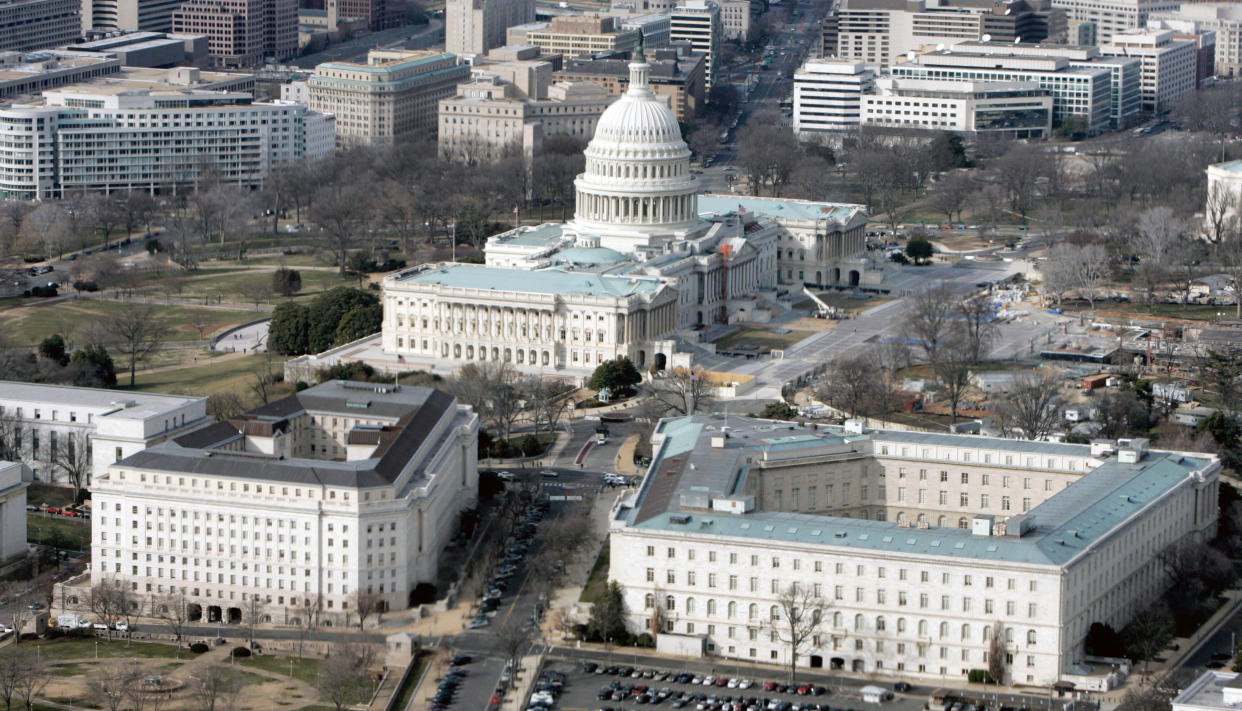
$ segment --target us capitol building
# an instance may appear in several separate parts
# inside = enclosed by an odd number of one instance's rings
[[[361,360],[384,372],[423,368],[445,373],[469,363],[505,362],[519,370],[581,378],[605,361],[627,355],[641,368],[689,363],[688,353],[678,353],[678,340],[693,341],[696,327],[731,321],[765,319],[781,288],[801,289],[804,282],[824,286],[865,284],[869,276],[862,259],[866,216],[861,206],[779,199],[698,194],[700,185],[690,166],[690,155],[674,113],[648,87],[648,65],[640,52],[632,64],[629,91],[603,113],[585,153],[585,171],[576,178],[576,212],[571,222],[522,227],[489,238],[484,265],[449,263],[423,265],[388,276],[383,282],[384,321],[382,335],[290,363],[290,376],[299,378],[335,361]]]

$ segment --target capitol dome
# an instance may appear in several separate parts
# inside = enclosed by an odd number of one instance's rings
[[[630,83],[626,93],[601,115],[593,138],[585,150],[585,171],[575,179],[576,199],[575,217],[569,226],[580,234],[599,235],[605,246],[625,252],[652,244],[652,238],[684,235],[699,225],[696,195],[699,184],[690,169],[690,152],[683,138],[677,117],[661,98],[652,93],[648,81],[650,67],[640,50],[630,67]]]

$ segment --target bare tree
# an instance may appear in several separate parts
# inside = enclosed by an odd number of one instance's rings
[[[857,356],[835,360],[815,386],[815,396],[824,403],[853,417],[871,417],[883,415],[892,409],[895,394],[884,370],[876,367],[873,356],[862,354]]]
[[[321,188],[317,193],[315,202],[311,210],[312,216],[321,230],[320,235],[325,249],[335,256],[340,276],[345,277],[349,252],[358,246],[366,223],[372,215],[371,197],[372,193],[370,185],[364,180],[347,180],[342,176]]]
[[[114,340],[113,346],[116,351],[125,357],[130,375],[130,388],[134,387],[137,364],[145,361],[162,346],[168,333],[168,327],[159,315],[158,310],[153,304],[129,303],[120,306],[113,314],[106,318],[106,328]]]
[[[112,636],[111,623],[119,616],[129,599],[129,593],[126,583],[114,577],[109,577],[102,579],[91,588],[89,596],[89,606],[102,623],[108,626],[107,635],[110,640]]]
[[[551,430],[555,430],[568,407],[572,390],[555,381],[533,377],[526,388],[527,407],[534,417],[536,434],[545,426]]]
[[[201,668],[194,676],[189,688],[191,705],[197,711],[215,711],[219,705],[223,711],[231,711],[237,696],[244,684],[239,672],[234,668],[217,663],[212,663]]]
[[[955,221],[955,216],[960,218],[962,211],[974,196],[976,189],[974,182],[969,176],[961,173],[949,173],[941,178],[936,184],[935,189],[931,194],[930,199],[936,210],[944,214],[949,222]]]
[[[942,284],[921,290],[910,299],[910,308],[905,321],[906,332],[923,350],[930,363],[935,367],[939,360],[941,348],[949,337],[958,298],[948,286]]]
[[[22,232],[26,240],[41,244],[48,255],[63,256],[72,235],[68,219],[62,206],[55,202],[44,202],[37,207],[26,216],[22,226]]]
[[[19,690],[29,669],[28,661],[33,661],[34,653],[30,653],[28,647],[10,646],[0,650],[0,696],[5,701],[6,711],[12,711],[12,704],[15,697],[19,696]]]
[[[806,583],[794,582],[777,594],[768,623],[779,642],[787,647],[789,664],[788,683],[794,684],[797,661],[801,654],[817,646],[817,637],[823,622],[824,613],[828,606],[824,599],[814,595],[814,587]]]
[[[1000,402],[996,410],[996,417],[1003,434],[1033,440],[1045,440],[1060,421],[1063,400],[1060,394],[1060,384],[1056,375],[1048,370],[1035,373],[1026,373],[1016,380],[1013,387]]]
[[[966,339],[960,328],[954,328],[950,339],[945,342],[939,354],[938,361],[932,366],[944,396],[949,403],[951,412],[951,423],[956,424],[959,406],[970,384],[972,365],[969,350],[965,343]]]
[[[314,630],[318,628],[323,607],[323,601],[321,596],[304,598],[297,604],[295,623],[299,632],[298,657],[302,658],[305,640]]]
[[[247,634],[248,649],[254,649],[255,627],[262,622],[266,612],[266,605],[257,593],[251,591],[244,601],[242,607],[242,622]]]
[[[990,351],[998,330],[996,325],[993,308],[989,300],[984,296],[959,301],[955,308],[955,328],[959,335],[960,346],[966,350],[964,354],[970,364],[977,364],[983,361]]]
[[[1183,229],[1183,223],[1169,207],[1157,206],[1146,210],[1139,215],[1135,243],[1142,260],[1137,271],[1137,275],[1147,294],[1146,300],[1149,305],[1153,302],[1155,289],[1166,279],[1168,260],[1180,237]]]
[[[184,592],[169,592],[158,596],[152,600],[151,609],[152,615],[162,623],[174,637],[179,651],[181,647],[186,627],[189,623],[189,604]]]
[[[16,692],[28,711],[32,711],[36,700],[51,679],[52,675],[47,661],[38,654],[37,649],[33,655],[29,646],[18,648],[21,652],[15,652],[20,655],[23,668],[17,679]]]
[[[360,631],[365,629],[365,622],[371,615],[382,613],[383,595],[374,592],[369,588],[364,589],[359,587],[352,597],[352,603],[354,607],[354,613],[357,617]]]
[[[1238,218],[1238,195],[1221,183],[1217,182],[1212,184],[1209,190],[1205,209],[1204,228],[1204,233],[1207,239],[1214,247],[1220,245],[1228,232],[1232,229]]]
[[[503,654],[507,663],[516,669],[522,658],[530,646],[534,630],[519,617],[511,617],[497,633],[497,643],[499,651]]]
[[[1236,223],[1225,234],[1224,239],[1218,249],[1219,265],[1233,291],[1235,306],[1235,318],[1242,319],[1242,227]]]
[[[1077,267],[1075,271],[1076,281],[1082,295],[1088,300],[1090,309],[1094,310],[1096,295],[1099,288],[1108,278],[1108,254],[1106,249],[1102,244],[1092,243],[1077,248],[1078,254]]]
[[[369,682],[369,670],[375,659],[375,651],[371,646],[362,644],[338,643],[331,648],[327,662],[321,666],[317,687],[322,699],[334,707],[336,711],[341,711],[344,706],[358,702]]]
[[[105,245],[109,243],[111,235],[122,221],[121,214],[114,199],[102,193],[90,193],[83,198],[80,205],[84,217],[93,229],[102,234],[105,241]]]
[[[97,674],[91,676],[87,682],[88,692],[94,701],[101,704],[106,711],[119,711],[124,704],[128,689],[132,681],[126,665],[121,663],[109,663],[101,667]]]
[[[1007,654],[1004,643],[1004,629],[1002,624],[998,621],[991,626],[991,638],[988,651],[987,670],[994,683],[999,685],[1004,683],[1007,667]]]
[[[649,386],[651,396],[665,406],[667,410],[682,415],[691,415],[709,408],[714,401],[711,383],[703,372],[687,368],[679,367],[667,371],[651,380]]]
[[[90,438],[84,429],[58,433],[49,448],[49,461],[64,472],[74,490],[75,503],[80,502],[84,494],[84,487],[88,485],[93,461]]]

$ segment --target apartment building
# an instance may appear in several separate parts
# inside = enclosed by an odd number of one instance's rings
[[[1142,106],[1144,111],[1158,112],[1168,110],[1174,102],[1187,93],[1195,90],[1197,83],[1197,59],[1198,49],[1193,41],[1176,39],[1173,32],[1168,30],[1158,31],[1134,30],[1114,34],[1111,42],[1100,46],[1102,55],[1138,58],[1142,61]]]
[[[112,30],[168,32],[173,30],[173,14],[181,5],[183,0],[80,0],[81,32],[84,36],[92,30]]]
[[[506,32],[509,27],[535,22],[535,0],[447,0],[445,10],[446,52],[463,57],[485,54],[491,50],[506,44]]]
[[[454,95],[457,85],[469,77],[470,67],[458,63],[455,54],[430,50],[407,51],[391,50],[371,50],[365,62],[332,62],[318,65],[308,81],[309,107],[315,111],[333,114],[336,118],[337,143],[341,146],[363,144],[380,145],[393,143],[397,138],[421,131],[433,131],[436,127],[439,101]]]
[[[1011,139],[1048,138],[1052,129],[1052,96],[1035,82],[949,82],[888,78],[880,78],[875,81],[875,93],[862,96],[861,126],[908,130],[949,131],[969,136],[994,135]]]
[[[89,85],[46,91],[43,106],[18,106],[0,110],[0,196],[18,199],[44,199],[61,197],[71,191],[111,191],[145,190],[153,193],[194,184],[207,165],[227,183],[259,188],[274,165],[325,155],[325,138],[333,134],[333,118],[307,109],[304,105],[282,102],[255,103],[247,93],[192,90],[156,91]]]
[[[840,60],[812,60],[805,63],[794,75],[793,102],[793,130],[800,138],[808,138],[816,135],[827,137],[857,129],[862,121],[862,97],[874,90],[875,74],[864,62]]]
[[[690,122],[704,106],[706,98],[705,73],[706,55],[695,51],[688,43],[680,42],[673,47],[644,52],[650,67],[649,84],[652,91],[658,96],[667,98],[669,105],[679,120]],[[553,74],[557,81],[591,82],[601,86],[609,96],[616,97],[625,93],[629,84],[628,60],[620,58],[577,57],[567,60],[563,69]]]
[[[0,51],[28,51],[70,45],[81,37],[81,0],[7,0],[0,3]]]
[[[69,480],[64,464],[69,464],[84,474],[83,485],[89,484],[92,477],[102,475],[111,464],[170,438],[183,435],[209,425],[205,398],[141,393],[126,393],[105,389],[0,381],[0,443],[10,456],[15,455],[29,467],[35,480],[63,482]]]
[[[559,54],[568,57],[614,52],[631,53],[638,47],[642,34],[636,29],[621,29],[616,17],[608,16],[562,16],[553,18],[550,22],[538,22],[515,26],[507,30],[508,45],[525,45],[538,47],[543,55]]]
[[[720,6],[711,0],[685,0],[673,9],[670,14],[670,42],[688,41],[695,51],[704,53],[706,57],[705,74],[706,85],[709,91],[718,79],[716,70],[722,37],[723,28]]]
[[[283,60],[296,55],[298,47],[297,0],[186,0],[173,15],[173,31],[180,33],[204,35],[208,37],[208,53],[215,66],[226,68],[244,68],[258,66],[266,59]]]
[[[1023,53],[1004,54],[998,50],[986,52],[943,50],[925,53],[893,66],[890,73],[896,78],[923,79],[954,82],[965,81],[1035,82],[1052,95],[1054,126],[1068,119],[1081,122],[1083,131],[1097,133],[1108,128],[1112,111],[1112,91],[1113,71],[1110,67],[1074,66],[1064,56],[1029,56]]]
[[[1110,125],[1112,129],[1124,128],[1138,118],[1141,109],[1142,75],[1142,59],[1135,57],[1105,56],[1094,46],[1041,43],[1012,43],[994,42],[965,42],[954,45],[957,51],[999,56],[1064,57],[1070,67],[1104,68],[1109,70],[1111,80]]]
[[[1052,0],[1053,7],[1063,10],[1071,29],[1080,24],[1087,23],[1093,26],[1094,37],[1097,43],[1102,44],[1109,42],[1115,34],[1123,31],[1146,28],[1149,16],[1154,13],[1177,12],[1181,3],[1175,0]]]
[[[778,599],[792,591],[824,605],[822,626],[796,660],[797,666],[919,678],[937,686],[986,668],[995,637],[1009,660],[1002,683],[1049,688],[1075,671],[1089,626],[1096,621],[1119,628],[1171,583],[1156,559],[1167,546],[1188,539],[1209,539],[1216,533],[1219,462],[1214,455],[1150,450],[1145,439],[1074,445],[869,429],[855,419],[840,428],[736,417],[696,416],[662,420],[652,437],[653,461],[639,489],[618,501],[610,515],[611,579],[622,586],[630,630],[657,632],[658,646],[688,654],[789,666],[790,646],[769,632],[784,615]]]
[[[325,623],[343,627],[355,608],[355,595],[362,590],[381,596],[382,609],[407,609],[418,585],[436,583],[440,554],[458,532],[459,514],[474,504],[477,490],[478,416],[447,393],[427,388],[331,381],[187,435],[181,435],[115,463],[93,482],[92,556],[89,577],[57,590],[56,608],[85,607],[91,585],[111,578],[128,585],[146,600],[171,593],[183,597],[192,621],[240,623],[243,609],[260,608],[265,621],[289,624],[312,613]]]
[[[613,100],[602,87],[590,82],[560,82],[548,87],[544,97],[531,97],[510,82],[493,75],[484,75],[458,86],[456,97],[440,101],[439,109],[438,147],[442,157],[469,162],[483,162],[497,158],[507,150],[520,149],[522,155],[533,156],[540,152],[544,137],[552,135],[567,135],[585,142],[593,136],[599,117]]]

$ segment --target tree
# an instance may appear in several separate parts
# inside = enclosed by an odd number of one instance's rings
[[[1004,629],[1002,624],[998,621],[991,626],[992,631],[989,646],[987,663],[988,674],[996,685],[1004,684],[1007,667],[1007,654],[1004,643]]]
[[[138,363],[144,362],[162,346],[168,333],[168,328],[164,320],[159,316],[158,310],[153,304],[133,303],[122,304],[113,314],[105,318],[106,328],[115,340],[115,348],[127,360],[131,389],[135,384],[135,375]]]
[[[1143,663],[1142,676],[1146,677],[1148,663],[1167,647],[1173,636],[1173,614],[1163,602],[1158,601],[1134,612],[1129,623],[1122,632],[1129,658]]]
[[[626,638],[628,634],[625,622],[625,605],[621,586],[615,581],[610,581],[600,598],[593,604],[587,626],[588,638],[602,640],[618,640]]]
[[[86,220],[94,230],[103,234],[106,246],[109,242],[111,235],[122,221],[122,217],[113,198],[102,193],[89,193],[82,199],[80,207]]]
[[[89,595],[89,606],[102,623],[109,626],[107,633],[108,639],[112,638],[112,624],[119,616],[129,600],[129,592],[125,583],[116,578],[110,577],[102,579],[91,588]]]
[[[356,306],[342,315],[335,336],[334,344],[345,344],[371,335],[380,331],[382,327],[382,309],[378,303],[375,304]]]
[[[615,394],[641,383],[642,377],[632,361],[627,355],[603,362],[596,368],[587,384],[589,388],[596,390],[608,389]]]
[[[323,601],[321,596],[303,598],[296,607],[296,616],[293,621],[299,632],[298,659],[302,658],[305,639],[318,627],[323,607]]]
[[[788,421],[795,419],[798,415],[798,410],[783,400],[781,401],[767,403],[759,414],[759,418]]]
[[[934,255],[935,251],[934,247],[929,240],[922,236],[918,235],[912,235],[907,242],[905,253],[913,260],[916,265],[923,265],[928,263]]]
[[[197,711],[216,711],[217,706],[222,706],[224,711],[231,711],[237,696],[244,684],[239,671],[232,667],[217,663],[211,663],[201,668],[193,677],[188,689],[192,707]]]
[[[1153,302],[1155,289],[1163,283],[1167,275],[1168,260],[1180,237],[1183,226],[1181,221],[1169,207],[1157,206],[1146,210],[1139,215],[1136,227],[1137,232],[1135,242],[1138,253],[1143,257],[1136,273],[1146,292],[1146,301],[1149,305]]]
[[[51,679],[52,675],[47,662],[36,651],[32,653],[29,646],[15,648],[14,654],[18,656],[18,660],[23,668],[19,671],[15,681],[15,690],[17,695],[22,701],[28,711],[33,711],[34,703]]]
[[[1200,375],[1206,390],[1214,394],[1226,412],[1235,413],[1242,411],[1242,349],[1234,347],[1226,347],[1222,350],[1210,349],[1199,365]]]
[[[994,316],[994,309],[985,296],[960,301],[955,308],[955,327],[961,347],[965,350],[964,354],[969,363],[977,364],[983,361],[989,352],[998,331]]]
[[[329,653],[327,663],[322,664],[317,687],[322,699],[326,701],[338,711],[342,711],[344,706],[358,702],[362,696],[369,678],[369,668],[374,663],[375,651],[370,645],[339,643],[333,646]]]
[[[73,385],[92,387],[115,387],[117,383],[117,377],[114,363],[103,344],[89,344],[74,351],[70,359],[68,376]]]
[[[822,624],[824,613],[828,606],[824,600],[814,595],[812,586],[805,583],[793,582],[777,595],[769,623],[778,641],[787,647],[789,662],[788,684],[793,684],[798,656],[817,645],[817,637]]]
[[[37,207],[26,216],[22,226],[22,233],[27,241],[40,244],[47,255],[63,256],[73,235],[69,222],[68,216],[61,205],[55,202],[44,202]]]
[[[1231,229],[1227,231],[1217,250],[1219,266],[1234,294],[1235,306],[1235,318],[1242,319],[1242,228],[1236,221]]]
[[[1227,234],[1233,229],[1236,222],[1239,207],[1237,194],[1222,183],[1218,182],[1212,184],[1209,190],[1205,209],[1204,232],[1208,240],[1214,247],[1223,243]]]
[[[133,681],[129,674],[126,665],[119,663],[111,663],[102,667],[97,674],[90,677],[87,684],[90,696],[97,702],[101,703],[106,711],[120,711],[126,698],[128,687]]]
[[[950,406],[952,424],[956,424],[959,406],[970,384],[972,364],[970,360],[969,349],[964,343],[965,337],[958,328],[940,350],[937,360],[932,366],[944,395]]]
[[[282,355],[301,355],[311,352],[310,343],[310,313],[308,308],[300,303],[286,302],[277,305],[273,312],[268,331],[267,346],[269,351]]]
[[[360,587],[354,593],[352,601],[354,613],[358,619],[359,631],[364,630],[366,620],[371,616],[382,612],[384,604],[383,595],[374,592],[369,588],[364,589]]]
[[[1154,685],[1130,685],[1117,707],[1117,711],[1171,711],[1171,700],[1174,695]],[[1144,664],[1144,676],[1146,672],[1146,664]]]
[[[0,697],[3,697],[7,711],[12,711],[13,697],[17,696],[24,677],[29,671],[28,661],[32,661],[28,648],[14,645],[0,650]]]
[[[40,342],[38,349],[39,357],[45,359],[49,360],[63,367],[69,363],[69,358],[63,337],[59,334],[54,334],[47,337]]]
[[[503,654],[508,667],[516,669],[522,657],[529,648],[532,638],[532,630],[524,621],[516,617],[510,617],[499,631],[497,637],[498,650]]]
[[[74,491],[75,503],[80,503],[85,493],[85,486],[88,485],[93,462],[90,439],[85,429],[57,433],[56,437],[51,440],[49,448],[49,461],[63,471]]]
[[[525,386],[527,408],[534,419],[536,434],[545,427],[550,430],[554,430],[560,422],[569,404],[573,388],[556,381],[532,377]]]
[[[346,314],[358,307],[366,307],[372,316],[364,316],[362,311],[351,317],[350,322],[356,324],[367,318],[373,318],[376,323],[382,319],[382,309],[377,296],[372,292],[346,287],[337,287],[315,297],[309,305],[309,352],[318,353],[345,342],[338,339],[342,332],[341,325]]]
[[[157,596],[152,600],[151,607],[152,616],[160,621],[174,637],[179,651],[181,647],[185,629],[189,621],[189,604],[184,592],[168,592]]]
[[[974,196],[976,188],[973,181],[968,175],[961,173],[951,173],[944,176],[938,181],[930,199],[936,210],[944,214],[949,222],[955,222],[955,216],[960,218],[962,211]]]
[[[816,384],[814,393],[817,399],[851,417],[873,417],[883,415],[891,410],[895,399],[895,394],[884,370],[876,365],[874,358],[867,354],[860,354],[852,357],[839,358],[831,363],[825,374]]]
[[[1060,384],[1056,375],[1046,370],[1036,373],[1025,373],[1016,380],[1013,387],[999,403],[996,413],[1003,435],[1021,437],[1033,441],[1046,439],[1060,421],[1062,401],[1060,394]]]
[[[923,350],[929,362],[934,366],[939,362],[941,347],[949,337],[957,299],[949,287],[942,284],[920,290],[910,300],[910,308],[905,321],[905,331]]]
[[[711,383],[701,370],[697,371],[689,368],[679,367],[664,372],[661,376],[653,378],[650,382],[651,395],[665,407],[665,412],[670,411],[683,415],[692,415],[709,407],[714,400]]]
[[[242,617],[241,622],[245,630],[249,649],[254,649],[255,627],[262,622],[266,614],[266,607],[261,597],[256,593],[250,592],[243,602],[241,609]]]
[[[283,296],[288,297],[292,296],[300,291],[302,287],[302,281],[299,271],[284,266],[280,266],[273,272],[272,281],[272,287],[275,292]]]
[[[370,181],[354,176],[341,176],[336,180],[330,181],[317,191],[315,202],[311,209],[312,217],[320,228],[320,240],[326,250],[333,254],[341,276],[346,276],[348,253],[358,245],[359,235],[365,233],[364,225],[372,215]]]

